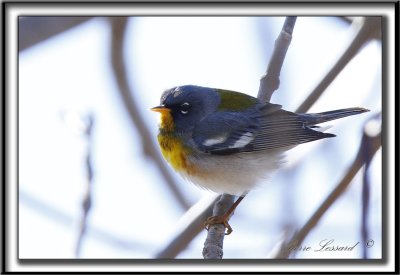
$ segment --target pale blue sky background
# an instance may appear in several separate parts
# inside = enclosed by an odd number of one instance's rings
[[[93,163],[94,167],[93,204],[88,221],[89,229],[83,243],[82,258],[151,258],[166,245],[174,235],[175,227],[184,211],[172,197],[153,162],[142,154],[137,130],[133,128],[118,95],[109,62],[110,30],[106,20],[98,18],[21,52],[19,61],[19,258],[73,258],[78,231],[82,198],[86,188],[84,162],[86,144],[83,136],[77,131],[76,116],[92,113],[95,118],[93,133]],[[339,181],[358,149],[362,127],[366,120],[381,109],[381,44],[375,41],[368,44],[350,63],[309,112],[315,112],[359,106],[370,109],[371,113],[335,121],[329,132],[336,134],[336,138],[302,145],[288,152],[286,166],[271,182],[250,193],[238,208],[231,220],[234,232],[224,240],[224,258],[268,258],[281,240],[286,226],[301,227]],[[262,17],[142,17],[129,20],[125,49],[128,74],[142,115],[156,140],[158,117],[148,109],[158,104],[163,89],[178,85],[191,84],[235,90],[256,96],[260,77],[265,71],[274,41],[280,31],[284,18]],[[298,17],[292,41],[283,67],[280,88],[272,98],[272,102],[282,104],[286,110],[294,111],[337,59],[352,38],[353,30],[335,17]],[[337,201],[303,244],[317,247],[320,241],[333,238],[338,245],[353,245],[360,241],[361,198],[362,175],[360,172],[344,196]],[[368,251],[371,258],[381,258],[381,149],[371,163],[371,193],[369,227],[375,246]],[[192,204],[211,193],[186,182],[176,176],[178,186]],[[203,231],[177,258],[200,258],[207,231]],[[346,253],[298,253],[297,258],[361,258],[360,248]]]

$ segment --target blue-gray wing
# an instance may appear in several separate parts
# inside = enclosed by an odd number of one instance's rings
[[[304,143],[330,137],[334,137],[336,135],[319,131],[317,126],[314,125],[318,123],[313,123],[314,117],[303,114],[298,114],[284,110],[280,108],[271,108],[271,104],[267,103],[262,107],[260,111],[262,114],[259,119],[260,128],[254,140],[242,151],[246,152],[277,149],[282,148],[289,148]]]
[[[209,115],[194,127],[192,138],[196,146],[200,151],[208,153],[224,155],[244,151],[255,138],[260,128],[259,119],[257,110],[248,111],[234,112],[217,112]]]
[[[280,105],[268,103],[262,104],[251,110],[238,112],[217,112],[208,116],[194,127],[193,140],[196,146],[200,151],[208,153],[225,155],[240,152],[249,152],[278,149],[292,147],[302,143],[335,136],[335,135],[314,130],[319,127],[314,126],[306,115],[298,114],[283,110]]]

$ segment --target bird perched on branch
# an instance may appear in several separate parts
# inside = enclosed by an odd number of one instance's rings
[[[246,94],[226,90],[189,85],[171,88],[162,93],[160,105],[151,109],[161,114],[158,139],[162,154],[172,167],[186,179],[201,187],[220,193],[225,193],[240,196],[234,204],[224,215],[209,217],[206,222],[206,229],[210,224],[223,223],[227,229],[226,234],[230,234],[232,230],[228,222],[231,214],[246,194],[258,184],[268,178],[282,163],[283,153],[299,144],[335,136],[334,134],[324,133],[322,127],[316,126],[321,123],[369,111],[363,108],[350,108],[318,113],[295,113],[283,110],[281,105],[260,102],[258,99]]]

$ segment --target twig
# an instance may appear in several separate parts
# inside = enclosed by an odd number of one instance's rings
[[[260,84],[258,94],[258,98],[263,102],[269,102],[273,92],[279,88],[280,81],[279,77],[280,73],[286,53],[291,41],[293,29],[296,21],[296,17],[286,17],[283,27],[277,39],[276,38],[274,49],[266,73],[260,80]]]
[[[317,210],[300,230],[294,234],[290,240],[285,242],[282,246],[276,257],[277,258],[288,258],[292,251],[290,247],[301,245],[301,244],[314,227],[315,227],[322,217],[332,205],[344,192],[350,184],[355,176],[365,163],[365,158],[368,157],[368,161],[372,158],[381,145],[381,132],[377,133],[373,136],[371,136],[364,126],[364,132],[357,155],[352,164],[343,178],[332,192],[328,196]],[[370,149],[370,154],[366,157],[365,152],[365,150],[367,143]]]
[[[133,96],[133,92],[128,85],[127,74],[124,55],[124,45],[125,33],[127,22],[127,17],[113,17],[108,20],[110,20],[112,29],[111,46],[111,61],[114,74],[118,87],[119,92],[125,107],[128,112],[131,121],[135,126],[141,135],[142,141],[142,146],[144,153],[154,161],[159,169],[169,188],[180,205],[184,210],[188,209],[190,205],[186,199],[177,187],[174,181],[174,179],[161,157],[154,143],[151,134],[142,117],[139,111],[140,109],[136,104]]]
[[[274,50],[270,59],[266,74],[260,79],[260,85],[258,93],[258,98],[263,102],[268,102],[270,99],[274,91],[278,89],[279,85],[279,79],[280,73],[287,50],[290,44],[293,30],[296,21],[296,17],[286,17],[286,18],[279,36],[278,37],[275,42]],[[203,257],[207,259],[221,259],[223,254],[223,241],[225,234],[225,227],[221,224],[210,225],[207,237],[203,251]],[[235,197],[224,193],[214,207],[214,215],[223,215],[230,207],[233,203]]]
[[[223,242],[225,234],[225,226],[222,224],[215,224],[210,226],[208,232],[206,240],[204,244],[203,252],[202,252],[204,259],[222,259],[223,255]],[[224,193],[216,203],[213,210],[213,216],[220,216],[226,213],[233,203],[235,197]]]
[[[87,184],[84,196],[82,202],[82,215],[80,223],[78,239],[77,240],[75,252],[76,257],[79,257],[81,253],[82,243],[86,232],[87,226],[87,220],[92,204],[92,198],[93,178],[92,155],[92,130],[94,122],[94,118],[92,114],[88,114],[85,120],[85,125],[84,134],[86,138],[86,158],[85,163],[87,174],[87,178],[86,182]]]
[[[308,96],[306,100],[299,106],[295,112],[299,113],[303,113],[307,112],[310,108],[318,99],[326,89],[348,63],[369,40],[373,39],[378,38],[381,30],[381,17],[366,17],[351,43],[336,63],[320,82]]]

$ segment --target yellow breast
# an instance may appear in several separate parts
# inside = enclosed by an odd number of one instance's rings
[[[188,161],[187,156],[189,152],[176,137],[166,135],[159,133],[158,138],[162,154],[166,160],[170,163],[173,168],[179,172],[185,172],[192,175],[195,171],[195,167]]]
[[[158,136],[158,140],[161,150],[163,156],[171,165],[176,171],[180,172],[184,172],[188,174],[195,174],[196,170],[193,164],[188,160],[187,155],[191,152],[190,148],[186,147],[181,141],[174,133],[174,124],[172,116],[169,112],[162,112],[161,115],[160,132]]]

